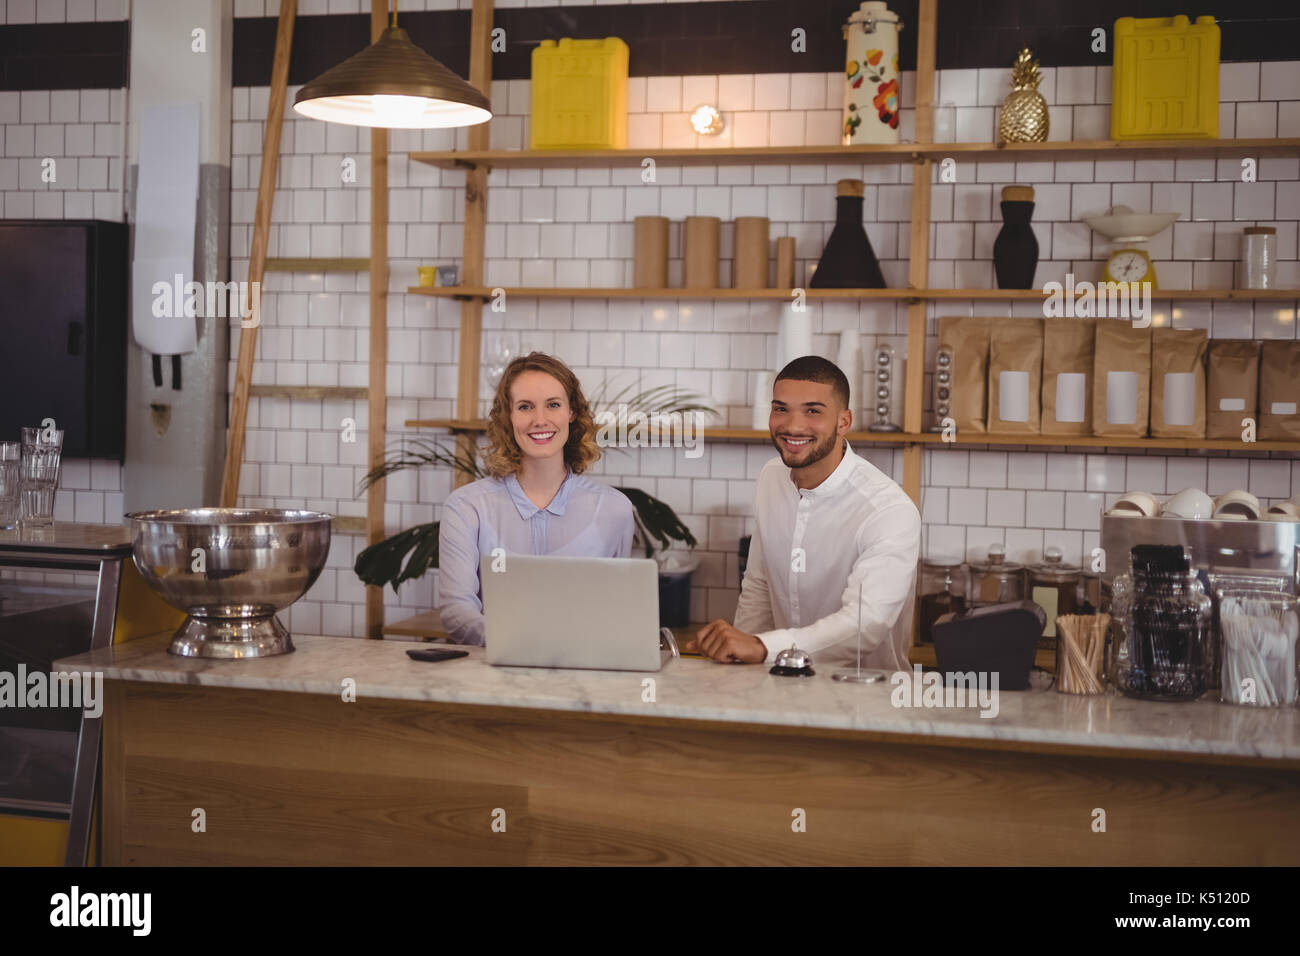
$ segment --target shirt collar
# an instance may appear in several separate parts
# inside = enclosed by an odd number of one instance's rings
[[[833,472],[822,482],[814,488],[802,489],[794,485],[792,471],[790,477],[790,482],[796,493],[816,498],[824,498],[831,497],[838,493],[848,479],[849,474],[854,469],[857,457],[852,451],[846,440],[844,446],[844,453],[841,461]]]
[[[553,499],[545,508],[538,508],[522,489],[516,474],[509,475],[505,480],[506,487],[522,519],[527,521],[540,511],[546,511],[557,516],[563,516],[573,487],[573,472],[566,465],[566,477]]]

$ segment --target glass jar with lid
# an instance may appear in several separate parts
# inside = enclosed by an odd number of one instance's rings
[[[933,625],[938,618],[949,613],[961,613],[966,609],[967,567],[959,558],[937,556],[921,560],[918,567],[917,600],[918,642],[922,644],[930,644],[933,640],[932,633]]]
[[[1044,550],[1042,562],[1029,566],[1028,574],[1029,599],[1040,606],[1045,612],[1046,624],[1038,644],[1039,648],[1054,649],[1057,645],[1056,619],[1058,615],[1077,614],[1081,608],[1083,600],[1080,592],[1083,579],[1082,567],[1066,563],[1063,559],[1063,552],[1059,547],[1049,546]]]
[[[1191,700],[1201,696],[1210,685],[1209,672],[1212,665],[1214,627],[1212,603],[1191,563],[1189,550],[1180,545],[1138,545],[1131,549],[1130,579],[1132,591],[1127,603],[1123,639],[1125,646],[1116,651],[1113,682],[1124,695],[1151,700]]]
[[[986,561],[970,563],[968,603],[971,608],[1017,601],[1024,599],[1024,565],[1006,561],[1004,545],[998,543],[990,546]]]

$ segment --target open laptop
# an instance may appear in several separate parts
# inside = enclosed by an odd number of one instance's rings
[[[496,559],[485,555],[480,568],[485,620],[486,660],[492,665],[643,671],[658,671],[666,660],[678,654],[671,632],[658,627],[658,567],[653,560],[639,559],[509,555],[503,558],[504,570],[492,570]]]

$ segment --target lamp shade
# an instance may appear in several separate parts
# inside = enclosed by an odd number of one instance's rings
[[[376,42],[304,85],[295,97],[294,110],[303,116],[347,125],[392,128],[446,128],[476,125],[492,119],[490,99],[414,44],[405,30],[390,25]]]

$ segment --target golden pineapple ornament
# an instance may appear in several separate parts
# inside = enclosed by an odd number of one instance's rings
[[[1029,48],[1024,48],[1019,52],[1012,70],[1012,91],[1003,103],[999,118],[998,131],[999,142],[1044,142],[1048,137],[1050,118],[1047,103],[1037,88],[1042,79],[1037,61],[1033,59]]]

